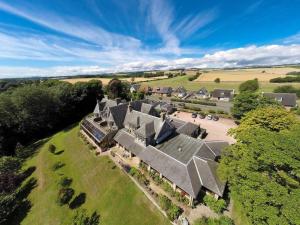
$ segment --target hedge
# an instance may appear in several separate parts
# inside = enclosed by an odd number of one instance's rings
[[[218,105],[214,102],[203,101],[197,100],[185,100],[177,98],[171,98],[171,101],[178,102],[189,103],[196,104],[205,105],[212,106],[216,106]]]

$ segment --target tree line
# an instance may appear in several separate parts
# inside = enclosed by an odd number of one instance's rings
[[[96,103],[96,98],[103,98],[103,92],[101,82],[94,80],[85,83],[79,82],[73,85],[66,82],[55,80],[48,80],[24,84],[12,89],[5,91],[0,94],[0,155],[14,155],[17,145],[25,145],[32,141],[42,138],[77,121],[87,114],[91,112]]]

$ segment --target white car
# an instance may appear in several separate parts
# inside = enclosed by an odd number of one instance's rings
[[[210,115],[207,115],[207,119],[210,120],[212,120],[212,115],[208,114]]]

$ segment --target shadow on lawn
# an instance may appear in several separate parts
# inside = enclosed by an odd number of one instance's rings
[[[78,208],[85,203],[86,199],[86,193],[81,193],[75,197],[72,201],[69,206],[70,209],[74,209]]]
[[[63,153],[64,151],[65,150],[61,150],[59,151],[54,153],[55,155],[59,155]]]
[[[21,187],[17,194],[17,198],[20,203],[19,204],[19,205],[9,219],[9,220],[4,223],[6,225],[19,225],[27,215],[29,212],[32,206],[32,205],[30,201],[26,199],[31,192],[37,185],[37,179],[32,177],[26,182],[24,186]]]

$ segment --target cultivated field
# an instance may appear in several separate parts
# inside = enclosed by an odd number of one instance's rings
[[[211,91],[216,88],[230,89],[234,89],[237,91],[240,84],[245,81],[251,79],[258,78],[260,87],[260,91],[268,92],[272,92],[276,87],[286,85],[291,85],[297,88],[300,88],[300,83],[270,83],[269,80],[276,77],[282,76],[284,77],[286,73],[293,71],[300,71],[300,68],[285,67],[280,68],[268,68],[250,69],[228,70],[206,70],[203,74],[203,70],[199,78],[193,81],[189,81],[188,79],[191,75],[182,76],[178,76],[173,78],[162,80],[152,81],[141,83],[145,86],[148,85],[152,87],[167,86],[174,88],[181,86],[183,86],[188,90],[192,91],[196,91],[203,87],[207,88],[210,92]],[[219,83],[215,83],[214,81],[218,76],[222,81]],[[266,71],[263,74],[262,71]],[[195,71],[191,71],[195,73]]]
[[[81,193],[86,193],[86,200],[80,208],[86,209],[90,215],[95,209],[100,215],[100,224],[111,225],[139,225],[143,224],[148,225],[166,225],[170,224],[168,221],[125,174],[110,160],[108,156],[98,157],[85,146],[77,135],[80,127],[76,127],[60,132],[52,137],[45,145],[40,148],[36,156],[26,162],[26,167],[35,166],[36,170],[31,176],[37,178],[38,186],[33,189],[28,197],[32,204],[31,210],[21,212],[8,224],[12,225],[16,224],[29,225],[38,224],[49,225],[68,225],[72,224],[72,219],[75,214],[75,209],[71,209],[67,206],[59,206],[56,202],[59,187],[58,182],[63,175],[73,179],[71,186],[75,191],[74,197]],[[57,149],[60,154],[52,154],[47,149],[50,142],[56,145]],[[61,162],[66,165],[54,172],[52,168],[55,162]]]
[[[220,78],[221,81],[230,82],[242,82],[248,80],[257,78],[259,81],[264,82],[268,81],[271,79],[278,77],[285,77],[288,72],[296,71],[300,71],[300,69],[298,69],[287,67],[278,68],[264,68],[246,69],[224,70],[210,70],[206,73],[202,73],[202,75],[195,81],[202,81],[206,82],[209,81],[213,81],[217,78]]]
[[[107,85],[112,78],[100,78],[94,77],[96,78],[78,78],[66,79],[62,80],[73,84],[77,82],[87,82],[91,80],[99,80],[101,81],[103,85]],[[158,77],[145,78],[143,77],[136,77],[134,78],[134,82],[140,82],[144,81],[157,80],[167,78],[167,76],[160,76]],[[121,80],[131,82],[131,78],[118,78]]]

